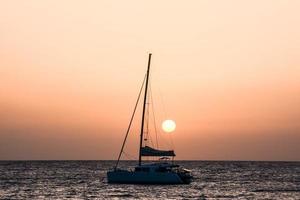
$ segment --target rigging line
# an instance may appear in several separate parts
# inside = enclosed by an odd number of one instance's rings
[[[130,160],[132,158],[129,157],[125,151],[123,151],[123,156],[124,154],[123,158],[126,160]]]
[[[164,138],[168,136],[163,136],[170,133],[163,133],[160,131],[158,131],[158,132],[160,136],[161,139],[162,137],[163,142],[163,146],[172,147],[172,146],[168,138]]]
[[[129,125],[127,129],[125,137],[122,145],[121,150],[119,154],[118,159],[116,163],[115,168],[116,169],[119,163],[124,147],[129,133],[133,119],[136,111],[139,100],[143,89],[144,84],[146,79],[146,74],[143,80],[142,85],[140,89],[139,93],[134,109],[133,113],[130,120]]]
[[[150,97],[152,102],[152,110],[153,114],[152,112],[153,117],[155,130],[156,136],[157,149],[159,147],[158,138],[158,134],[163,141],[163,144],[167,145],[168,147],[172,147],[172,143],[170,144],[171,143],[167,140],[165,138],[161,132],[157,127],[155,115],[154,105],[152,92],[151,83],[150,81],[149,85],[149,89],[151,89]],[[166,112],[165,107],[163,101],[162,95],[163,94],[159,93],[160,94],[161,102],[161,106],[163,106],[164,116],[165,120],[166,118]],[[159,92],[161,92],[159,88],[158,87]]]
[[[128,153],[124,151],[123,150],[124,155],[128,157],[126,158],[129,158],[133,160],[136,160],[137,158]]]
[[[169,134],[169,136],[171,143],[171,148],[174,149],[174,146],[172,134]]]
[[[151,142],[151,146],[155,146],[153,144],[153,140],[150,133],[149,135],[148,133],[150,144]]]
[[[161,137],[163,141],[163,146],[166,145],[169,147],[172,147],[172,144],[168,141],[170,140],[168,140],[163,136],[167,134],[162,133],[158,128],[158,134],[160,135],[160,139]]]
[[[150,98],[151,96],[151,81],[149,81],[149,91],[147,95],[148,102],[147,103],[147,140],[149,140],[151,144],[151,146],[155,146],[153,144],[153,140],[151,136],[151,132],[150,129],[152,127],[149,127],[150,119],[150,114],[149,116],[150,111],[148,110],[150,110],[150,106],[152,103]],[[150,76],[149,79],[151,78]]]
[[[156,140],[156,148],[158,148],[158,140],[157,127],[156,122],[154,109],[154,105],[152,91],[151,83],[149,84],[150,94],[150,99],[152,103],[152,113],[153,117],[154,125]]]
[[[164,115],[164,119],[167,119],[169,117],[167,112],[166,111],[166,107],[165,105],[163,96],[160,88],[158,88],[159,94],[161,100],[161,104],[163,108]],[[159,130],[159,133],[162,137],[164,140],[164,141],[167,145],[173,149],[174,147],[174,145],[171,134],[167,134],[169,135],[169,137],[168,141],[164,139],[164,137],[163,137],[161,132]]]
[[[166,109],[163,97],[162,93],[160,88],[158,88],[159,94],[161,100],[161,104],[163,108],[164,116],[165,120],[168,116],[166,110]]]
[[[146,110],[146,117],[145,115],[146,121],[145,119],[146,123],[146,131],[144,141],[145,141],[145,145],[147,145],[149,137],[149,114],[150,104],[149,95],[149,91],[147,94]],[[149,75],[149,83],[151,82],[150,79],[151,78]]]
[[[146,147],[149,139],[148,135],[149,137],[149,113],[148,109],[149,103],[146,103],[147,105],[146,113],[145,118],[145,122],[146,130],[144,132],[144,144]]]

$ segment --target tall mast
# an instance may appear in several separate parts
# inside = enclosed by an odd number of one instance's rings
[[[146,106],[147,97],[148,83],[150,70],[151,56],[153,54],[149,53],[148,63],[146,79],[145,90],[143,106],[142,119],[141,130],[140,137],[139,154],[139,167],[141,164],[142,158],[141,154],[143,139],[144,126],[144,122]]]

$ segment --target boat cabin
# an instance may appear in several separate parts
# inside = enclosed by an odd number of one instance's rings
[[[147,164],[135,167],[135,172],[154,172],[158,173],[173,172],[174,170],[175,169],[179,167],[178,165],[174,165],[169,163],[154,163],[152,164]]]

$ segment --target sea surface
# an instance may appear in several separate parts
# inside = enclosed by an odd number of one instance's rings
[[[114,166],[115,161],[0,161],[0,199],[300,199],[300,162],[248,162],[226,161],[178,161],[177,163],[184,166],[186,168],[191,169],[195,178],[191,184],[187,185],[133,185],[107,184],[106,179],[106,171]],[[136,161],[122,161],[121,165],[125,167],[136,165]]]

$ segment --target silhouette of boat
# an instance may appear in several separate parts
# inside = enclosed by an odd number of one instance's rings
[[[190,183],[193,177],[192,176],[191,171],[184,168],[174,163],[174,159],[175,155],[174,150],[162,150],[156,149],[147,145],[143,146],[144,132],[145,117],[145,113],[147,105],[147,98],[148,86],[150,70],[151,57],[151,53],[149,54],[147,72],[138,97],[125,137],[115,167],[107,172],[107,179],[108,183],[140,184],[186,184]],[[122,169],[118,168],[118,166],[127,138],[135,113],[138,103],[143,89],[144,87],[144,96],[142,116],[139,149],[139,159],[138,164],[133,170],[127,169]],[[159,161],[152,163],[142,163],[142,157],[160,157]]]

